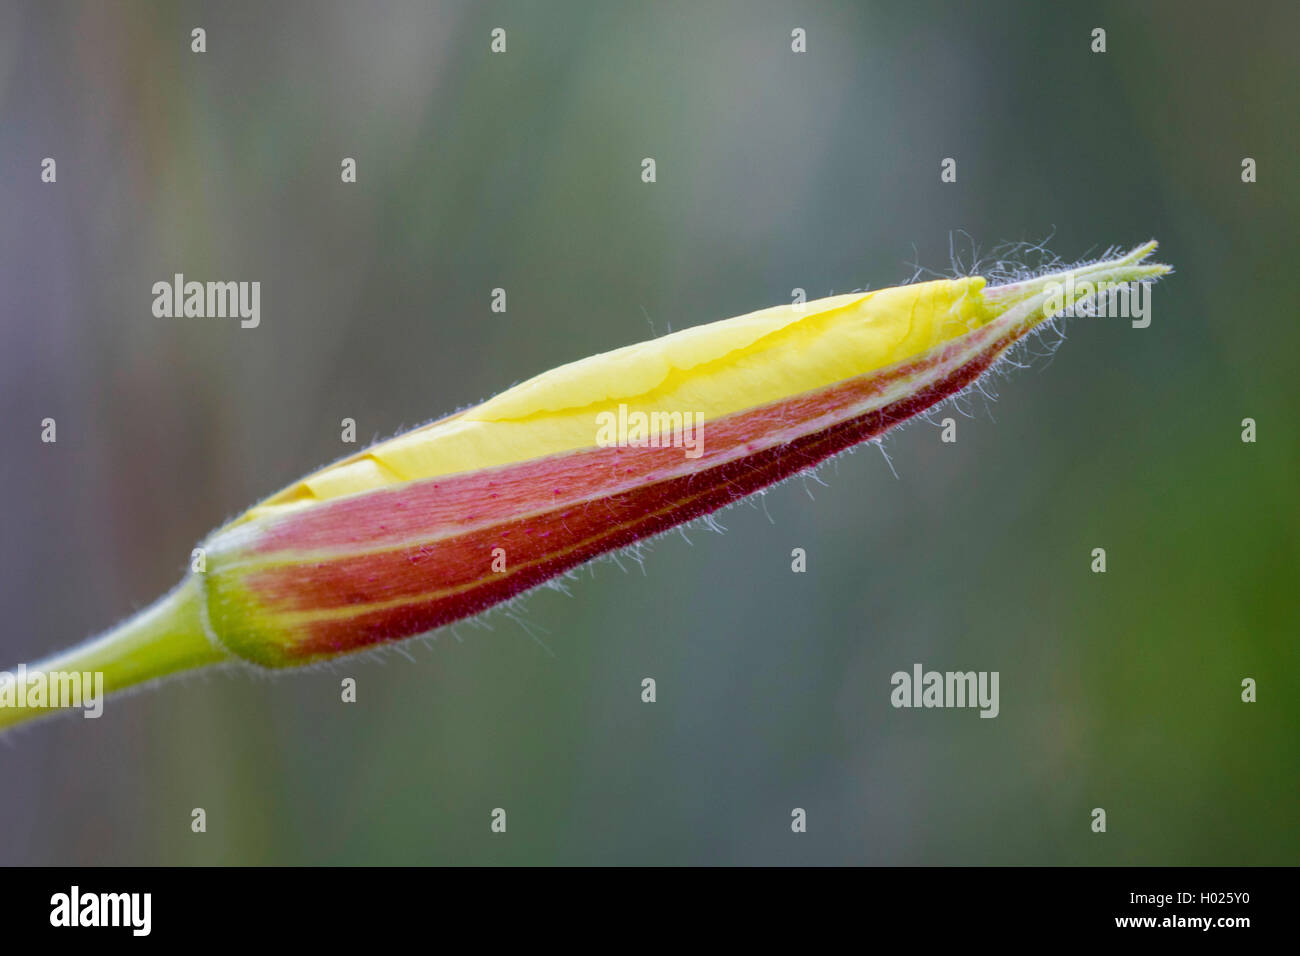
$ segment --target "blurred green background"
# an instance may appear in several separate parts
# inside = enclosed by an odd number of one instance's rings
[[[921,421],[886,439],[894,469],[870,446],[720,515],[725,535],[697,528],[656,541],[643,564],[598,562],[571,584],[394,654],[274,678],[219,671],[109,703],[103,720],[54,720],[0,740],[0,864],[528,863],[1233,864],[1298,862],[1297,489],[1297,28],[1295,3],[706,3],[4,3],[0,10],[0,488],[3,535],[0,667],[11,667],[96,633],[171,587],[208,530],[307,471],[344,454],[339,420],[354,417],[363,442],[477,401],[553,365],[691,325],[786,301],[899,282],[1001,241],[1042,240],[1067,261],[1156,236],[1178,274],[1154,289],[1151,327],[1076,318],[1062,348],[962,404],[955,445]],[[918,662],[936,670],[1000,670],[1002,715],[892,709],[889,676]],[[151,285],[173,276],[262,281],[262,324],[153,318]],[[340,704],[339,681],[357,678],[359,703]],[[939,183],[941,158],[958,159],[958,183]],[[508,834],[489,833],[492,808],[508,810]],[[808,809],[808,833],[790,833],[791,808]],[[493,287],[508,289],[508,313],[488,311]],[[489,54],[489,31],[507,29],[507,53]],[[340,183],[342,157],[357,158],[358,183]],[[57,158],[58,184],[38,180],[44,156]],[[658,703],[640,703],[642,677],[658,680]],[[791,574],[791,548],[807,549],[808,573]],[[1107,548],[1108,573],[1090,573],[1092,548]],[[207,810],[208,833],[190,833],[191,808]],[[39,442],[44,417],[57,419],[58,444]],[[1091,808],[1107,809],[1108,833],[1091,833]],[[207,29],[207,53],[190,53],[192,27]],[[1258,420],[1258,443],[1240,442],[1242,418]],[[1258,703],[1240,702],[1242,678],[1258,680]],[[1258,183],[1240,182],[1245,156],[1258,161]],[[645,156],[657,159],[658,183],[640,182]],[[808,53],[790,52],[793,28],[807,30]],[[1089,51],[1099,25],[1109,52]]]

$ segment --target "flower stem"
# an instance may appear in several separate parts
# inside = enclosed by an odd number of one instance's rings
[[[103,674],[102,692],[107,695],[180,672],[228,661],[231,657],[208,640],[201,616],[201,594],[197,580],[191,575],[164,597],[99,637],[19,669],[29,686],[33,680],[43,680],[52,690],[56,674]],[[47,691],[40,705],[9,703],[9,694],[0,692],[0,730],[60,712]],[[83,699],[93,690],[93,683],[83,692]]]

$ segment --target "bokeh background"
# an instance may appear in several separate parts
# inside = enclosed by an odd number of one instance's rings
[[[955,445],[924,421],[888,437],[887,460],[871,446],[721,515],[725,535],[698,528],[657,541],[643,564],[599,562],[572,584],[395,654],[277,678],[219,671],[109,703],[104,719],[50,721],[0,740],[0,864],[473,863],[1283,864],[1299,861],[1300,680],[1297,676],[1297,300],[1297,28],[1295,3],[697,3],[11,3],[0,5],[0,668],[89,637],[155,598],[183,575],[191,547],[214,526],[309,470],[344,454],[339,420],[354,417],[364,442],[475,402],[553,365],[668,331],[789,300],[896,283],[1006,241],[1042,241],[1067,260],[1156,237],[1178,274],[1155,289],[1150,329],[1115,320],[1075,319],[1061,348],[962,405]],[[889,675],[913,665],[1001,672],[1001,716],[891,708]],[[152,317],[151,285],[173,276],[262,281],[262,325]],[[941,158],[958,159],[958,183],[939,183]],[[358,679],[359,703],[339,702],[343,676]],[[507,29],[507,54],[489,54],[489,31]],[[508,834],[489,833],[492,808],[508,810]],[[808,833],[790,833],[791,808],[808,809]],[[658,680],[658,704],[640,703],[642,677]],[[359,182],[340,183],[342,157],[357,158]],[[43,157],[57,158],[58,184],[39,182]],[[1109,572],[1090,573],[1092,548],[1107,548]],[[1091,833],[1091,808],[1108,810],[1108,833]],[[1258,703],[1240,702],[1242,678],[1258,680]],[[208,52],[190,53],[192,27],[206,28]],[[190,832],[191,808],[207,810],[208,833]],[[807,29],[808,53],[790,52],[792,28]],[[1258,420],[1258,443],[1241,443],[1242,418]],[[496,286],[508,289],[508,313],[488,310]],[[44,417],[57,419],[57,444],[39,442]],[[791,573],[793,547],[807,549],[808,573]],[[1258,183],[1240,182],[1245,156],[1258,160]],[[1108,30],[1105,55],[1089,51],[1095,26]],[[658,183],[640,182],[645,156],[657,159]]]

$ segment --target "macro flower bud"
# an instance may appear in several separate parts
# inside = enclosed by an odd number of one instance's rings
[[[193,667],[236,660],[273,668],[309,664],[406,639],[484,611],[604,553],[614,551],[711,512],[874,437],[970,386],[1026,334],[1105,284],[1154,280],[1169,267],[1142,263],[1156,245],[1152,241],[1120,257],[990,288],[981,276],[931,281],[780,306],[697,327],[569,364],[544,373],[476,406],[398,436],[315,472],[255,506],[202,542],[205,566],[159,603],[105,636],[33,667],[104,671],[108,692]],[[0,727],[20,719],[0,708]]]

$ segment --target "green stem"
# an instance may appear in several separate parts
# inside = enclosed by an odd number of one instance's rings
[[[26,675],[29,686],[34,673],[103,674],[103,691],[106,695],[181,672],[231,660],[231,656],[214,646],[206,634],[201,615],[201,595],[197,580],[191,575],[164,597],[106,633],[85,643],[26,666]],[[0,730],[56,713],[47,693],[44,706],[18,706],[8,703],[7,695],[0,695]]]

